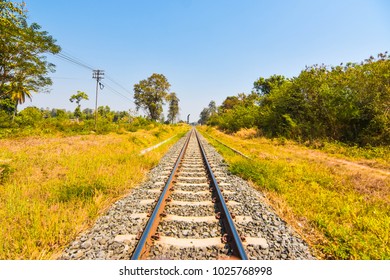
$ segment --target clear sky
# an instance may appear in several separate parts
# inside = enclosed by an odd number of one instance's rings
[[[308,0],[302,1],[260,0],[91,0],[25,0],[30,21],[38,23],[55,38],[65,54],[73,56],[94,69],[103,69],[109,79],[102,80],[107,86],[99,95],[99,105],[108,105],[114,110],[136,109],[133,100],[133,85],[155,73],[165,74],[171,85],[171,91],[176,92],[180,100],[181,117],[184,121],[189,113],[191,121],[197,121],[201,110],[213,99],[219,106],[225,98],[242,92],[250,94],[254,82],[259,76],[266,77],[277,73],[290,78],[296,76],[306,67],[315,64],[337,65],[343,62],[360,62],[370,56],[390,50],[390,1],[368,0]],[[49,54],[47,59],[57,65],[55,73],[51,74],[53,84],[49,93],[40,93],[33,95],[33,102],[27,101],[20,109],[29,106],[56,108],[74,110],[76,104],[69,102],[70,96],[80,90],[89,94],[90,100],[81,102],[81,108],[94,108],[96,82],[92,78],[92,71]]]

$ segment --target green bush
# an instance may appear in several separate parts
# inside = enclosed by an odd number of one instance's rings
[[[35,107],[28,107],[23,110],[16,116],[15,121],[21,126],[26,127],[24,126],[39,127],[43,120],[43,114],[41,110]]]

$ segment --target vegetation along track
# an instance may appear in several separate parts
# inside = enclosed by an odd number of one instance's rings
[[[60,258],[65,259],[314,259],[306,243],[299,238],[275,213],[265,205],[262,195],[253,189],[244,181],[228,173],[224,162],[220,155],[193,129],[186,137],[178,141],[165,156],[157,167],[151,171],[148,181],[133,190],[128,196],[114,204],[106,214],[98,219],[94,227],[80,236],[67,247]]]

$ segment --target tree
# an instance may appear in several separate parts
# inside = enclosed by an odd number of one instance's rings
[[[210,117],[210,113],[208,108],[205,108],[201,111],[200,116],[200,120],[199,118],[198,123],[200,123],[202,125],[206,124]]]
[[[59,120],[63,120],[68,118],[68,116],[65,109],[57,109],[53,108],[51,111],[51,117],[54,118],[58,119]]]
[[[209,104],[208,107],[203,109],[200,114],[200,118],[198,121],[198,123],[202,124],[202,125],[207,123],[210,119],[211,117],[216,115],[217,113],[217,109],[216,102],[212,100]]]
[[[10,96],[14,103],[16,114],[17,105],[25,102],[26,97],[31,98],[33,92],[37,92],[52,84],[51,79],[46,75],[50,72],[54,72],[54,64],[48,63],[43,53],[50,53],[55,54],[60,52],[60,47],[55,44],[55,40],[45,31],[40,31],[41,27],[36,23],[28,24],[27,19],[26,10],[24,10],[24,3],[13,3],[6,0],[0,0],[0,78],[0,96]]]
[[[274,87],[275,88],[276,88],[282,85],[286,80],[285,76],[279,75],[273,75],[266,79],[262,77],[261,77],[257,80],[254,83],[254,88],[256,92],[260,95],[268,95]]]
[[[163,106],[169,93],[170,85],[168,81],[164,75],[153,73],[149,78],[145,80],[141,80],[139,83],[134,85],[134,96],[135,104],[138,111],[140,107],[147,112],[149,118],[156,121],[159,119],[163,111]]]
[[[260,97],[255,93],[254,92],[248,95],[244,93],[240,93],[236,96],[229,96],[223,101],[221,106],[219,107],[219,111],[223,112],[234,109],[237,106],[244,106],[248,107],[252,106],[257,102]]]
[[[174,123],[175,120],[179,113],[179,101],[180,101],[177,96],[176,93],[172,92],[172,93],[168,95],[167,99],[169,102],[168,120],[170,123]]]
[[[129,122],[130,117],[130,113],[127,111],[117,111],[115,112],[114,113],[113,122]]]
[[[233,109],[235,106],[239,105],[240,102],[237,96],[228,96],[223,102],[221,106],[220,107],[221,110],[224,111]]]
[[[99,106],[98,109],[99,116],[100,116],[104,119],[110,121],[110,122],[114,120],[113,119],[115,114],[115,112],[111,111],[110,107],[106,105],[107,106]]]
[[[85,92],[77,91],[77,94],[72,95],[70,99],[69,98],[70,102],[74,102],[74,100],[77,104],[77,106],[75,110],[74,114],[77,119],[79,119],[82,115],[80,107],[81,106],[80,104],[81,100],[89,100],[89,98],[87,94]]]
[[[15,105],[11,97],[7,96],[0,96],[0,127],[7,127],[11,125],[12,117],[14,111]]]
[[[212,116],[217,113],[217,109],[216,102],[214,101],[210,101],[209,105],[208,106],[209,111],[210,115],[211,116]]]
[[[220,107],[219,106],[217,111],[215,108],[215,102],[210,102],[209,106],[207,109],[207,115],[206,111],[202,112],[201,118],[204,117],[208,118],[206,123],[209,125],[216,125],[221,129],[230,132],[235,132],[242,128],[250,128],[255,127],[258,121],[258,107],[257,102],[259,98],[258,94],[252,93],[248,95],[244,93],[240,93],[236,96],[229,96],[225,99]]]
[[[25,126],[39,127],[39,123],[43,121],[43,114],[41,110],[36,107],[28,107],[24,109],[17,116],[16,120],[20,125]]]
[[[0,96],[0,111],[6,112],[5,113],[9,116],[11,116],[13,114],[15,105],[11,97],[9,96],[3,95],[5,96]]]
[[[86,119],[93,119],[93,110],[89,108],[87,108],[82,111]]]

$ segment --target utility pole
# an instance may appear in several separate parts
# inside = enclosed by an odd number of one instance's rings
[[[102,80],[104,75],[104,70],[93,70],[93,79],[96,79],[96,93],[95,110],[95,132],[97,129],[97,116],[98,112],[97,109],[98,97],[98,93],[99,85],[102,86],[102,84],[100,82],[101,78]]]

